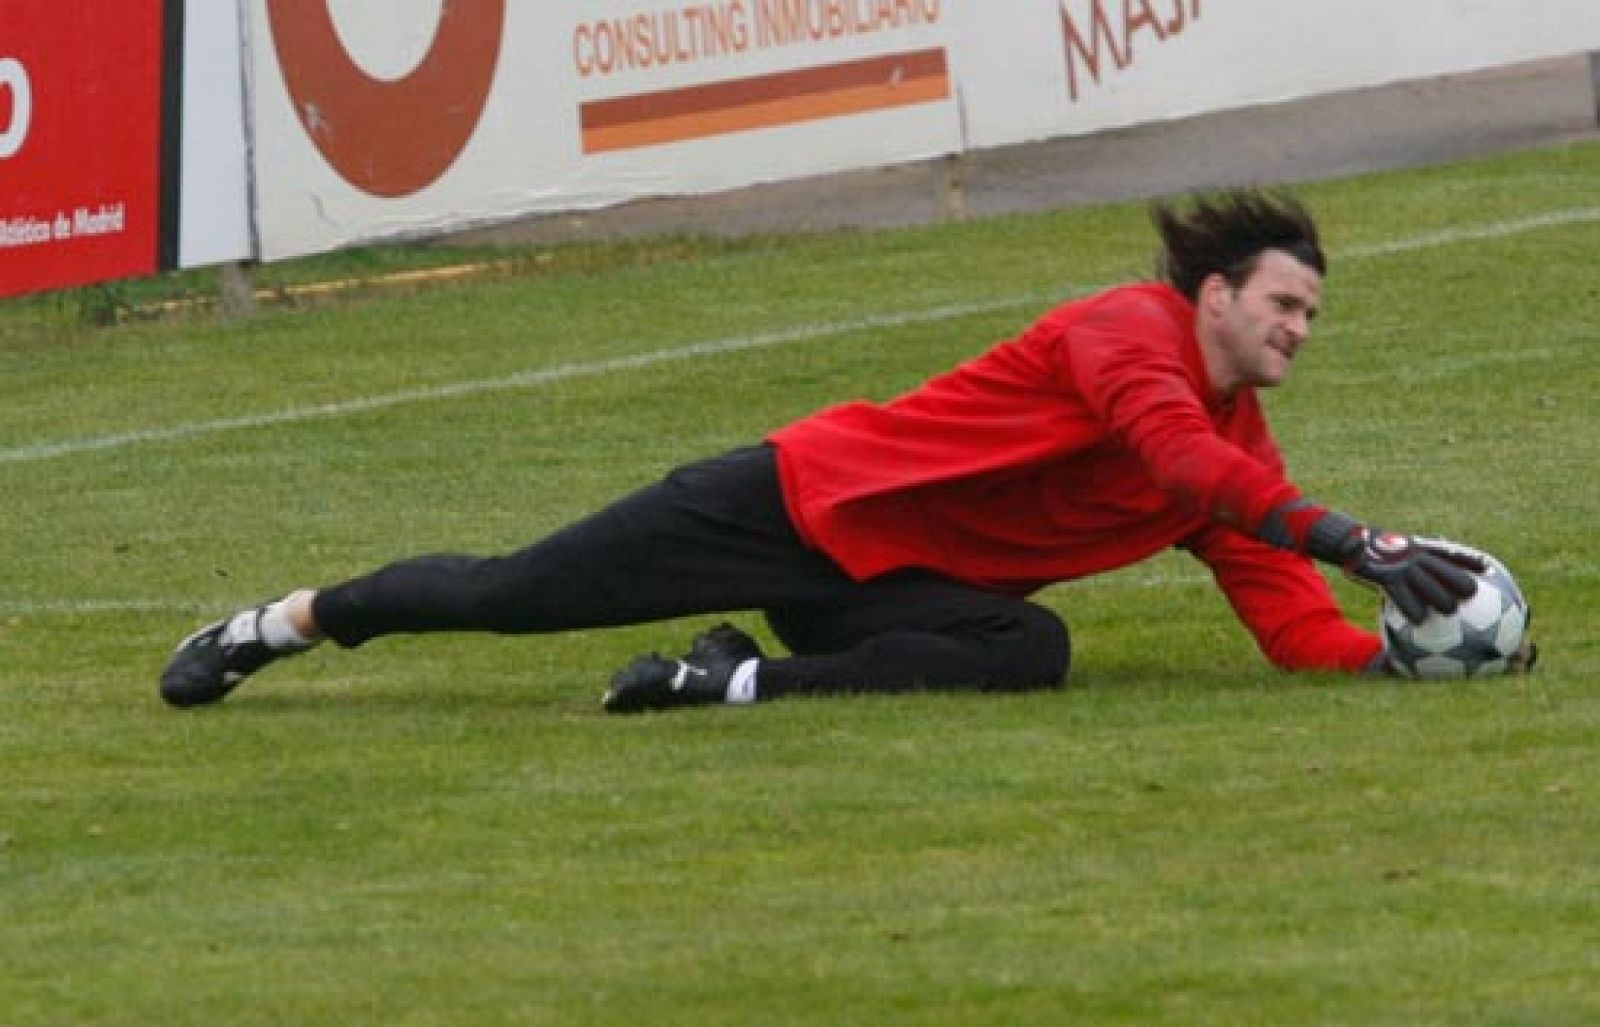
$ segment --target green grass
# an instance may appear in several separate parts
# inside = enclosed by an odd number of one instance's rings
[[[1362,257],[1361,248],[1592,207],[1600,147],[1589,145],[1306,187],[1337,255],[1317,339],[1269,405],[1296,479],[1313,495],[1387,526],[1456,535],[1506,558],[1532,599],[1544,662],[1532,678],[1432,685],[1279,674],[1266,667],[1198,565],[1176,555],[1043,594],[1074,628],[1073,686],[1044,695],[862,697],[613,720],[596,703],[608,672],[639,650],[681,645],[699,622],[521,640],[453,636],[384,640],[353,656],[326,648],[269,672],[218,708],[179,714],[156,701],[153,681],[174,641],[202,618],[300,583],[321,584],[421,550],[515,547],[685,460],[758,437],[764,429],[846,396],[887,397],[1016,330],[1058,295],[1142,273],[1152,245],[1137,206],[1117,206],[888,233],[587,250],[505,279],[341,302],[222,327],[200,318],[90,330],[24,301],[0,309],[0,487],[7,499],[0,572],[0,1024],[949,1024],[1088,1023],[1572,1025],[1600,1022],[1600,792],[1595,459],[1599,222],[1588,219]],[[671,350],[699,341],[762,339],[813,325],[805,340],[359,410],[310,408]],[[1352,618],[1372,619],[1372,597],[1337,581]],[[822,331],[890,312],[904,323]],[[227,428],[218,419],[285,414],[273,423]]]

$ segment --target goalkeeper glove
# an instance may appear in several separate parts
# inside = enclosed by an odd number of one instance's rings
[[[1381,532],[1332,510],[1314,521],[1307,534],[1306,551],[1315,558],[1339,566],[1354,579],[1383,590],[1409,621],[1420,624],[1431,612],[1450,613],[1475,592],[1477,585],[1475,576],[1487,570],[1484,561],[1469,550],[1438,540]]]

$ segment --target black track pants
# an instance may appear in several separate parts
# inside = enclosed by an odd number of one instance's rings
[[[794,692],[889,691],[918,687],[1037,688],[1061,683],[1071,658],[1067,629],[1057,616],[1037,604],[972,588],[927,571],[905,571],[858,583],[798,537],[783,507],[774,451],[763,445],[677,468],[658,482],[525,548],[503,556],[430,555],[404,560],[317,594],[313,611],[327,636],[347,648],[386,634],[443,631],[537,633],[640,623],[696,614],[752,610],[764,612],[773,631],[794,655],[764,662],[759,677],[763,698]]]

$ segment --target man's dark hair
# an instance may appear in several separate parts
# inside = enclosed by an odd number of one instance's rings
[[[1251,276],[1263,251],[1277,248],[1326,276],[1327,265],[1315,223],[1306,208],[1287,193],[1242,189],[1190,197],[1187,210],[1171,202],[1154,202],[1149,213],[1162,241],[1162,250],[1157,256],[1156,277],[1171,285],[1193,302],[1197,300],[1201,283],[1212,273],[1222,274],[1232,287],[1239,288]]]

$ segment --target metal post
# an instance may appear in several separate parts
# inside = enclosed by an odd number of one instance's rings
[[[1597,125],[1600,124],[1600,52],[1590,52],[1589,57],[1589,64],[1591,76],[1591,82],[1594,96]]]
[[[970,149],[966,104],[961,83],[957,79],[954,91],[955,111],[959,136],[959,149],[947,155],[940,170],[940,213],[943,220],[954,221],[966,220],[970,215],[967,199],[966,180],[966,155]]]

